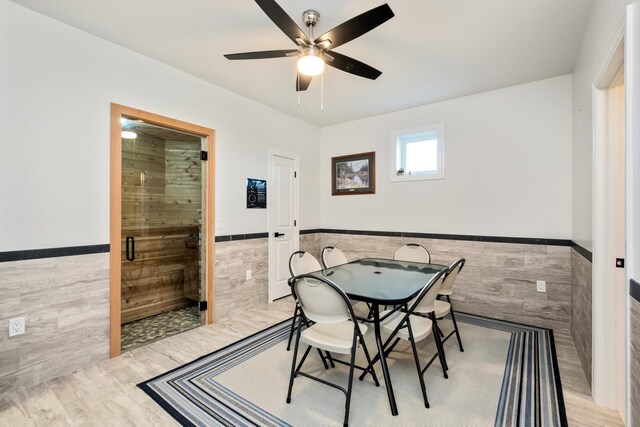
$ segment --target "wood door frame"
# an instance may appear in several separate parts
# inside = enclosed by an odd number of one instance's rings
[[[215,130],[137,109],[117,104],[111,102],[110,125],[110,358],[116,357],[121,354],[121,256],[122,170],[122,160],[121,117],[143,120],[148,123],[197,135],[206,139],[208,155],[206,178],[206,199],[205,203],[206,215],[203,225],[202,235],[204,240],[205,288],[207,305],[206,324],[212,323],[214,318],[214,280],[215,246],[214,228],[215,210]]]
[[[274,300],[271,295],[273,285],[275,281],[275,276],[277,269],[273,264],[275,261],[275,256],[273,248],[275,244],[275,239],[273,236],[274,230],[272,224],[273,214],[273,196],[275,180],[272,164],[274,157],[280,157],[287,158],[294,161],[294,165],[296,176],[294,179],[294,196],[296,201],[294,209],[295,220],[296,218],[294,250],[298,250],[300,243],[300,223],[299,225],[300,201],[299,175],[300,171],[300,155],[273,148],[268,148],[268,173],[270,184],[267,185],[267,194],[268,246],[268,302],[272,303]]]

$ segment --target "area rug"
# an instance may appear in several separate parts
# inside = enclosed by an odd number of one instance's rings
[[[444,380],[440,366],[437,361],[426,371],[425,380],[431,408],[424,407],[410,347],[406,342],[399,344],[388,359],[399,414],[392,417],[380,370],[377,366],[381,386],[376,388],[369,375],[364,381],[354,381],[349,425],[357,426],[568,426],[566,418],[552,330],[488,319],[460,313],[457,318],[465,350],[460,353],[454,336],[445,345],[450,378]],[[285,402],[293,352],[285,351],[291,320],[287,320],[138,385],[180,424],[186,426],[324,426],[341,425],[344,413],[344,395],[339,391],[299,376],[294,383],[291,404]],[[346,384],[348,367],[337,364],[335,368],[325,369],[317,353],[311,352],[303,370],[333,382]],[[430,337],[417,345],[423,364],[436,350]],[[376,352],[371,328],[365,337],[370,351]],[[445,332],[452,329],[451,321],[443,320],[440,325]]]

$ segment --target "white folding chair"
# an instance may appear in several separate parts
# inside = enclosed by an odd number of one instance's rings
[[[345,413],[343,425],[347,427],[349,415],[354,368],[363,370],[365,375],[370,373],[377,387],[379,383],[363,336],[367,329],[366,325],[358,323],[355,314],[347,296],[339,287],[329,280],[306,274],[297,276],[292,281],[292,292],[300,309],[300,316],[316,323],[303,329],[303,322],[298,323],[287,398],[287,403],[291,403],[291,397],[294,380],[298,375],[306,377],[342,391],[346,395]],[[322,351],[343,354],[350,354],[350,363],[335,359],[335,363],[341,363],[349,366],[349,373],[347,389],[335,384],[301,371],[302,367],[312,347]],[[362,346],[368,364],[366,368],[355,365],[355,359],[358,343]],[[296,365],[300,341],[308,345],[298,365]]]
[[[434,308],[436,317],[439,319],[450,313],[452,321],[455,329],[442,339],[443,345],[455,332],[459,346],[460,351],[464,352],[459,331],[450,297],[453,292],[453,287],[460,271],[464,267],[466,260],[462,258],[453,263],[449,268],[449,272],[446,276],[440,291],[438,297],[446,297],[446,302],[438,299],[434,302]]]
[[[343,252],[339,249],[332,246],[327,246],[322,249],[321,257],[324,268],[330,268],[335,266],[345,264],[349,262]]]
[[[394,260],[406,261],[410,262],[431,263],[431,256],[428,250],[424,246],[414,243],[410,243],[403,246],[397,250],[394,256]]]
[[[304,251],[296,251],[289,257],[289,269],[292,280],[296,276],[317,271],[322,269],[322,267],[315,257],[309,253]],[[290,351],[290,347],[295,329],[296,322],[298,321],[299,307],[297,303],[296,303],[289,337],[287,347],[287,351]]]
[[[397,309],[384,311],[381,315],[381,328],[388,336],[383,346],[385,358],[401,340],[410,342],[419,379],[425,407],[430,408],[424,380],[424,374],[438,356],[446,374],[440,345],[436,339],[437,352],[431,358],[423,368],[420,364],[416,343],[426,339],[431,334],[436,335],[434,325],[431,319],[415,315],[415,310],[422,305],[431,305],[436,298],[441,287],[447,270],[444,270],[435,275],[422,289],[415,298],[408,303],[401,311]],[[375,356],[374,363],[379,360],[379,356]],[[364,375],[359,378],[362,379]]]

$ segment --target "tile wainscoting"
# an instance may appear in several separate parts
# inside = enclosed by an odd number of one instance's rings
[[[10,317],[25,315],[27,319],[27,334],[9,339],[7,332],[0,334],[0,396],[88,366],[108,357],[109,337],[109,253],[0,262],[0,324],[7,325]],[[454,301],[457,310],[503,319],[560,329],[569,329],[572,318],[572,250],[569,246],[539,243],[513,243],[467,239],[406,237],[357,234],[341,234],[334,231],[310,230],[300,235],[300,248],[310,252],[319,259],[321,248],[327,245],[334,245],[344,250],[348,258],[367,257],[392,257],[396,249],[406,242],[422,243],[432,252],[433,262],[448,264],[460,257],[465,257],[467,262],[457,285]],[[216,321],[267,302],[268,264],[268,239],[265,233],[252,235],[221,237],[216,243],[215,278],[215,315]],[[547,280],[547,293],[536,293],[536,280]],[[252,269],[252,279],[246,281],[244,272]]]
[[[247,238],[236,240],[220,240],[216,242],[215,279],[215,321],[219,320],[237,312],[250,309],[267,302],[268,298],[268,238]],[[300,238],[300,248],[311,253],[319,259],[322,246],[319,234],[302,234]],[[252,279],[246,280],[245,270],[252,270]]]
[[[97,253],[93,254],[4,262],[0,263],[0,398],[18,389],[29,387],[93,364],[109,357],[109,253]],[[9,319],[18,316],[26,317],[26,330],[24,335],[9,338],[7,330]]]
[[[571,335],[573,340],[581,363],[586,376],[589,387],[591,387],[592,377],[592,262],[572,247],[571,252],[571,283],[572,287],[571,300],[572,312],[571,325]]]
[[[215,242],[215,322],[233,313],[255,307],[267,301],[268,265],[268,238],[263,238]],[[252,279],[246,281],[245,270],[252,270]]]
[[[567,246],[494,242],[463,240],[346,234],[321,233],[321,246],[332,245],[344,251],[348,259],[367,257],[378,257],[391,258],[399,247],[410,242],[422,244],[430,251],[433,263],[450,264],[463,256],[467,263],[459,276],[452,299],[457,310],[494,318],[559,329],[569,329],[571,318],[571,248]],[[547,293],[536,292],[536,280],[546,280]]]

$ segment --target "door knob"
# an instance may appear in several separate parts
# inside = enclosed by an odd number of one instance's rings
[[[278,237],[283,236],[286,234],[284,233],[275,232],[274,235],[274,237]]]

